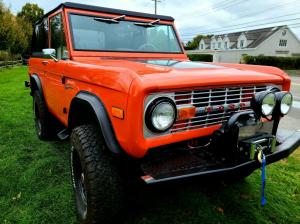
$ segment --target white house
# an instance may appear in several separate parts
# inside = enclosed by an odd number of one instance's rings
[[[288,26],[278,26],[276,27],[271,27],[259,29],[225,34],[217,35],[212,36],[210,39],[202,39],[199,44],[199,49],[187,51],[188,54],[212,54],[215,62],[240,63],[242,56],[246,54],[254,56],[262,55],[269,56],[300,56],[300,42],[294,33],[290,30]]]

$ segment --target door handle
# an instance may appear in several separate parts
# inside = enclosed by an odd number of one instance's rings
[[[42,61],[43,66],[44,65],[48,65],[50,63],[47,61]]]

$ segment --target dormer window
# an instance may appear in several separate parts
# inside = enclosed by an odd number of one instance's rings
[[[242,49],[242,48],[246,48],[247,46],[247,39],[245,35],[243,34],[241,34],[238,39],[237,48]]]
[[[244,46],[244,40],[240,40],[240,48],[243,48]]]
[[[221,42],[218,42],[218,49],[221,49]]]
[[[226,42],[228,41],[224,42],[224,48],[227,49],[228,47],[228,43]]]
[[[203,44],[200,44],[200,49],[204,49],[204,48]]]

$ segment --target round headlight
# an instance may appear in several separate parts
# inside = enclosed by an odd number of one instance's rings
[[[261,107],[261,111],[264,116],[268,116],[272,114],[276,104],[276,97],[274,93],[269,93],[267,94],[266,94],[262,100]]]
[[[171,128],[175,121],[177,116],[176,107],[174,103],[171,99],[167,98],[159,98],[155,100],[148,106],[148,107],[146,111],[145,118],[145,122],[147,126],[151,131],[156,132],[164,132]]]
[[[282,115],[287,115],[290,110],[292,106],[293,100],[292,94],[290,92],[286,92],[282,91],[283,92],[277,92],[276,95],[277,102],[276,113],[278,113]]]

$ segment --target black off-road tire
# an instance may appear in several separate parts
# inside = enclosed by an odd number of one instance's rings
[[[101,133],[97,128],[91,125],[83,125],[73,129],[71,136],[71,172],[74,191],[77,214],[78,218],[81,223],[98,223],[105,224],[116,223],[121,224],[124,217],[125,189],[125,184],[118,160],[111,155],[106,146]]]
[[[37,89],[34,93],[33,98],[33,107],[35,126],[36,132],[39,139],[44,140],[48,140],[53,137],[55,132],[54,127],[55,126],[53,117],[52,116],[49,112],[45,103],[39,91]]]

